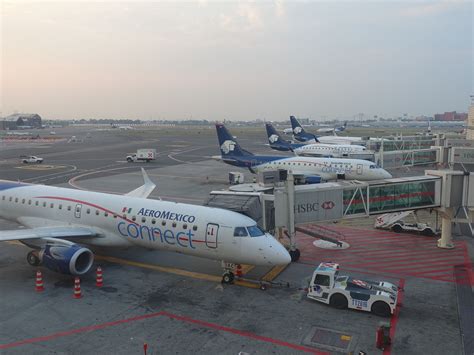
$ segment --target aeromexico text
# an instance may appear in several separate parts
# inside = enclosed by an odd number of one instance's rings
[[[194,223],[195,219],[196,219],[194,215],[181,214],[168,211],[164,211],[156,210],[141,208],[137,214],[138,215],[151,217],[164,219],[181,222],[190,223]]]

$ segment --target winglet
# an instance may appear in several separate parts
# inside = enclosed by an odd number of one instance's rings
[[[156,187],[156,186],[149,178],[144,168],[141,168],[142,173],[144,181],[144,185],[143,185],[136,189],[124,195],[126,196],[143,198],[147,198],[153,191]]]

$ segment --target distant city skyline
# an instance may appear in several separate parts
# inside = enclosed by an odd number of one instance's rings
[[[474,86],[473,29],[473,1],[405,1],[311,2],[271,1],[214,2],[210,1],[180,2],[126,2],[104,1],[33,2],[4,0],[0,4],[0,117],[16,112],[38,113],[45,119],[115,118],[146,119],[268,120],[285,122],[290,115],[313,119],[357,119],[360,112],[367,120],[375,115],[383,117],[402,117],[404,113],[430,116],[447,111],[467,112]]]

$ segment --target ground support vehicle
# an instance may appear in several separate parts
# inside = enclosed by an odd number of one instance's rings
[[[416,233],[428,236],[434,236],[439,234],[439,232],[426,223],[420,223],[416,218],[416,214],[412,211],[405,211],[401,212],[397,212],[384,214],[376,218],[374,225],[375,228],[380,229],[392,230],[393,231],[399,233],[405,232],[410,233]],[[415,223],[405,223],[402,219],[408,216],[413,213],[415,219]]]
[[[126,158],[127,162],[140,162],[144,161],[148,163],[149,162],[156,159],[156,150],[154,149],[138,149],[136,153],[129,154]]]
[[[34,156],[21,156],[21,162],[25,164],[34,163],[41,163],[43,162],[43,158],[38,157]]]
[[[308,289],[307,297],[314,300],[331,305],[336,308],[341,309],[349,308],[372,312],[377,315],[387,317],[394,313],[397,304],[398,294],[398,287],[390,283],[386,282],[371,281],[356,279],[352,277],[339,275],[339,267],[338,263],[322,262],[315,270],[312,276]]]

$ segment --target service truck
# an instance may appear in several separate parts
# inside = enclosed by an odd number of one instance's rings
[[[34,163],[41,163],[43,162],[43,158],[42,158],[35,156],[21,156],[21,162],[25,164]]]
[[[426,223],[422,223],[418,221],[415,211],[406,211],[383,214],[375,219],[374,227],[378,229],[391,230],[397,233],[403,233],[401,232],[412,233],[416,233],[428,236],[435,236],[439,234],[439,231],[435,229]],[[407,217],[412,214],[415,220],[415,223],[407,223],[402,220]]]
[[[127,162],[138,162],[142,161],[149,162],[156,159],[156,150],[154,149],[138,149],[136,153],[132,153],[126,157]]]
[[[328,304],[339,309],[356,309],[371,312],[379,316],[387,317],[394,313],[397,304],[398,294],[398,287],[388,282],[383,282],[362,280],[347,276],[339,275],[339,263],[323,262],[314,270],[308,289],[307,297],[320,302]]]

